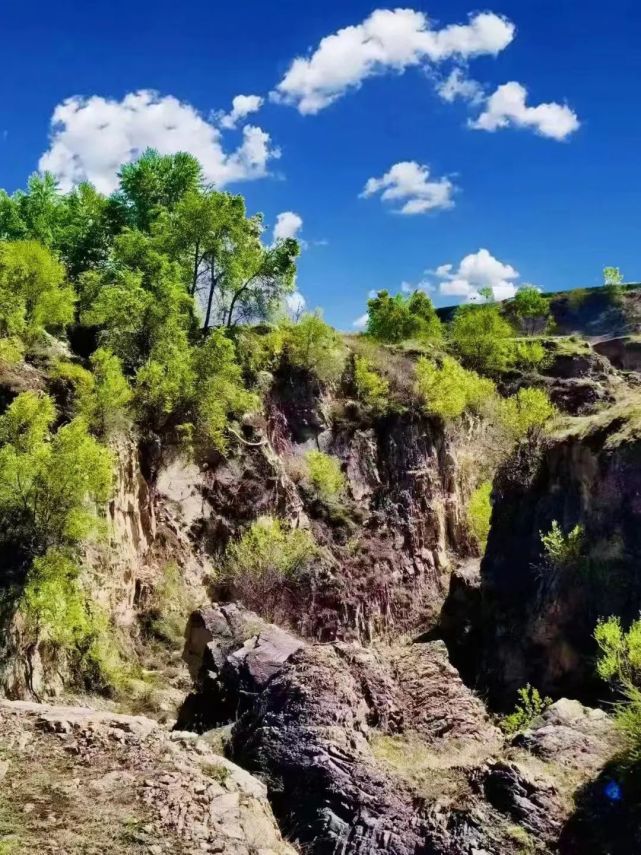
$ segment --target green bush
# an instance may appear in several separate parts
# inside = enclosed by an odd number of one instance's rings
[[[552,565],[558,568],[570,567],[579,561],[583,549],[584,531],[583,526],[577,525],[565,535],[557,521],[554,520],[548,533],[540,532],[540,537],[547,561]]]
[[[515,395],[501,401],[498,410],[498,418],[503,428],[512,441],[517,441],[532,431],[542,430],[547,423],[557,415],[557,411],[545,391],[537,388],[529,387],[520,389]]]
[[[599,621],[594,634],[600,653],[597,663],[597,671],[602,678],[612,684],[620,694],[622,701],[616,706],[616,721],[627,743],[627,759],[635,763],[641,762],[641,619],[634,621],[628,630],[623,630],[619,617],[611,617],[606,620]]]
[[[525,285],[518,290],[512,302],[511,308],[521,328],[528,336],[537,332],[544,333],[550,324],[551,311],[549,299],[542,294],[539,289],[532,285]]]
[[[379,374],[365,357],[356,355],[354,359],[354,381],[358,399],[377,414],[385,412],[389,404],[390,385],[388,381]]]
[[[330,505],[337,504],[344,495],[346,487],[346,479],[343,473],[339,462],[336,458],[322,452],[314,450],[306,453],[305,458],[309,482],[319,499],[326,504]]]
[[[112,455],[91,436],[83,419],[76,418],[53,433],[51,428],[55,415],[55,408],[49,396],[34,392],[25,392],[18,396],[0,418],[0,513],[4,519],[4,535],[17,538],[34,555],[42,555],[50,548],[74,544],[91,536],[97,529],[96,504],[106,502],[111,492],[113,463]]]
[[[65,653],[77,682],[98,690],[116,690],[122,685],[127,671],[105,614],[92,600],[82,584],[80,570],[67,552],[51,549],[33,561],[18,608],[24,617],[27,634],[34,643],[43,643]]]
[[[430,414],[437,415],[446,420],[458,418],[466,409],[478,410],[484,402],[496,394],[494,385],[490,379],[480,377],[476,372],[466,370],[452,357],[446,355],[438,362],[422,357],[418,360],[416,368],[417,389],[423,401],[425,410]]]
[[[373,338],[385,342],[396,343],[410,339],[439,341],[442,337],[442,325],[430,300],[424,292],[416,290],[409,298],[399,294],[392,296],[386,291],[382,290],[373,298],[368,301],[368,315],[367,334]]]
[[[33,240],[4,241],[0,246],[0,336],[19,336],[31,343],[46,330],[53,331],[60,330],[73,321],[75,297],[74,289],[66,282],[64,268],[52,252]]]
[[[279,519],[268,516],[261,516],[238,539],[230,544],[225,555],[225,575],[233,582],[238,582],[243,576],[257,581],[271,576],[289,579],[294,579],[317,553],[318,549],[312,535],[305,529],[292,529]]]
[[[513,345],[512,356],[512,362],[516,367],[526,371],[544,368],[550,361],[550,355],[544,346],[540,341],[515,341]]]
[[[534,720],[539,716],[553,703],[550,697],[542,698],[538,690],[528,684],[517,692],[519,699],[513,712],[505,716],[501,722],[501,727],[507,734],[512,735],[523,731],[529,728]]]
[[[344,345],[336,331],[323,321],[319,313],[303,315],[298,323],[288,325],[285,329],[284,351],[286,352],[288,361],[293,367],[302,369],[316,375],[322,383],[331,384],[339,381],[344,368],[346,356]]]
[[[513,355],[513,347],[512,343],[513,331],[511,326],[502,316],[500,306],[492,303],[481,305],[466,305],[458,307],[448,330],[450,339],[455,352],[465,365],[479,372],[492,374],[505,370],[511,363]]]
[[[484,549],[486,544],[489,533],[492,507],[491,506],[491,497],[492,485],[490,481],[486,481],[479,485],[474,491],[470,497],[468,508],[468,520],[472,531],[482,549]]]

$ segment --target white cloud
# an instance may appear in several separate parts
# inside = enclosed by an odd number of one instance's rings
[[[154,148],[164,155],[184,151],[193,154],[201,162],[206,180],[221,187],[233,182],[265,177],[269,160],[279,157],[280,152],[271,146],[270,135],[258,127],[248,125],[243,128],[243,142],[232,152],[223,151],[219,129],[204,119],[194,107],[171,96],[161,96],[149,90],[141,90],[127,95],[120,101],[94,96],[89,98],[73,97],[57,105],[52,116],[50,146],[40,159],[39,169],[53,172],[64,192],[85,179],[91,182],[102,192],[111,193],[117,186],[117,172],[122,164],[134,160],[148,147]]]
[[[367,326],[369,318],[368,313],[365,313],[353,321],[352,327],[359,331],[364,330]]]
[[[458,98],[473,104],[478,104],[484,100],[483,88],[479,82],[467,77],[464,71],[460,67],[455,67],[446,78],[440,80],[436,85],[436,90],[439,96],[446,102],[451,103]]]
[[[393,210],[399,213],[409,215],[425,213],[430,210],[451,208],[454,204],[452,197],[455,187],[448,178],[430,180],[429,168],[413,161],[395,163],[386,174],[379,178],[369,178],[360,197],[369,197],[379,192],[384,201],[405,203]]]
[[[422,291],[428,293],[434,291],[434,286],[427,280],[424,279],[415,284],[404,280],[401,284],[401,292],[407,294],[411,294],[417,291]]]
[[[484,110],[476,120],[470,121],[470,126],[476,129],[491,131],[510,126],[532,129],[540,135],[561,141],[578,129],[580,124],[577,114],[568,106],[553,102],[530,106],[526,106],[527,89],[515,80],[499,86],[487,100]]]
[[[261,97],[256,95],[236,95],[232,101],[232,109],[228,114],[222,113],[215,114],[222,128],[231,129],[235,128],[239,121],[244,119],[249,115],[258,111],[262,106],[265,100]]]
[[[504,17],[488,12],[473,15],[465,25],[451,25],[439,30],[432,29],[426,14],[410,9],[377,9],[360,24],[349,26],[323,38],[310,57],[297,57],[271,96],[272,100],[294,106],[303,114],[314,114],[327,107],[351,89],[358,88],[367,77],[392,71],[401,72],[411,66],[453,58],[465,59],[484,54],[496,55],[513,40],[515,26]]]
[[[480,294],[480,288],[491,288],[495,299],[502,300],[512,298],[518,289],[514,282],[520,275],[516,269],[510,265],[502,262],[492,256],[488,250],[482,248],[478,252],[466,255],[455,270],[453,264],[445,264],[438,267],[434,273],[441,280],[439,284],[439,294],[446,296],[462,297],[468,302],[477,302],[483,299]]]
[[[303,225],[303,220],[299,215],[291,211],[288,211],[277,214],[276,223],[273,232],[273,239],[274,241],[290,238],[296,238]]]

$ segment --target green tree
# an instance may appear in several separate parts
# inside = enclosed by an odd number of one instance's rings
[[[516,394],[506,399],[501,399],[498,411],[498,417],[501,424],[511,441],[515,442],[531,432],[542,430],[548,422],[558,414],[548,395],[544,390],[532,387],[526,387],[520,389]]]
[[[169,155],[161,155],[153,149],[147,149],[137,160],[122,167],[119,174],[120,186],[114,198],[128,224],[144,231],[149,231],[154,220],[164,208],[173,209],[187,193],[198,189],[202,182],[202,172],[199,162],[192,155],[182,152]]]
[[[480,305],[465,305],[458,308],[450,325],[449,334],[454,350],[466,365],[477,371],[493,374],[502,371],[509,365],[512,355],[512,342],[513,332],[511,326],[502,316],[500,306],[494,302]]]
[[[48,396],[33,392],[25,392],[18,396],[0,418],[0,510],[4,523],[4,536],[19,541],[21,548],[29,555],[43,555],[49,548],[60,548],[77,543],[94,533],[97,527],[96,504],[106,501],[111,490],[113,461],[110,453],[91,436],[83,419],[77,418],[52,433],[52,425],[56,415],[54,404]]]
[[[541,333],[545,332],[550,322],[551,312],[549,300],[534,285],[525,285],[517,291],[512,303],[512,310],[525,335],[532,335],[536,332]]]
[[[383,289],[373,298],[368,301],[368,317],[367,332],[371,337],[384,342],[396,343],[413,338],[439,340],[442,336],[442,326],[430,299],[422,292],[417,290],[408,298],[400,294],[393,296]]]
[[[34,241],[13,241],[0,244],[0,335],[8,336],[17,335],[32,343],[46,330],[53,331],[62,329],[73,320],[75,297],[72,287],[66,282],[64,268],[48,249]]]
[[[641,763],[641,618],[633,622],[627,631],[623,629],[620,618],[613,616],[605,620],[600,620],[597,624],[594,635],[601,654],[597,661],[597,670],[602,679],[609,681],[618,692],[623,701],[616,707],[616,721],[626,740],[629,759],[634,763]]]
[[[306,314],[295,324],[290,324],[286,329],[284,348],[289,364],[314,374],[324,383],[329,384],[338,381],[343,371],[346,357],[344,345],[335,330],[323,321],[320,313]]]
[[[334,457],[317,450],[313,450],[306,453],[305,458],[307,469],[307,475],[310,485],[320,500],[328,505],[336,505],[345,493],[347,482],[339,461]]]

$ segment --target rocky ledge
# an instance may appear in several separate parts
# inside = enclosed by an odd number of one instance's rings
[[[192,733],[168,732],[149,719],[80,707],[51,706],[37,703],[0,701],[0,776],[3,782],[0,797],[0,852],[66,855],[90,851],[107,855],[164,855],[193,855],[197,853],[222,853],[226,855],[294,855],[294,850],[284,842],[275,824],[263,784],[213,750],[208,742]]]
[[[274,812],[285,835],[307,853],[337,853],[411,855],[507,855],[526,852],[575,851],[559,849],[573,813],[572,795],[603,767],[616,744],[609,716],[569,701],[559,701],[517,738],[507,741],[488,716],[483,703],[467,688],[449,662],[444,644],[439,641],[363,647],[350,643],[308,644],[232,604],[200,610],[191,617],[185,653],[198,683],[183,709],[181,727],[223,725],[223,710],[233,724],[227,748],[228,756],[265,781]]]

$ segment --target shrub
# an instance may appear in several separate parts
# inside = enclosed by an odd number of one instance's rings
[[[612,617],[598,622],[594,635],[600,651],[600,656],[597,662],[597,671],[602,678],[613,684],[623,698],[616,708],[616,721],[627,742],[627,759],[636,763],[641,762],[641,619],[634,621],[627,632],[623,630],[619,617]]]
[[[417,388],[423,400],[425,410],[446,420],[457,418],[467,409],[478,409],[483,402],[495,394],[495,387],[491,381],[463,368],[453,357],[443,356],[439,363],[421,356],[416,366]]]
[[[317,552],[317,547],[312,536],[307,530],[290,528],[279,519],[268,516],[261,516],[236,541],[231,543],[226,552],[225,561],[225,573],[233,583],[241,577],[249,577],[257,581],[270,577],[293,579],[301,572]]]
[[[493,303],[482,305],[465,305],[458,308],[449,327],[449,335],[454,349],[465,364],[477,371],[493,374],[501,371],[509,366],[512,356],[512,341],[513,332],[510,325],[502,316],[500,307]]]
[[[4,536],[14,537],[34,555],[43,555],[49,548],[75,544],[97,531],[98,521],[95,510],[96,503],[106,502],[111,491],[113,463],[111,453],[89,434],[84,420],[78,417],[52,433],[51,426],[55,417],[55,407],[48,396],[26,391],[18,396],[0,418],[0,511],[4,519]]]
[[[513,345],[512,356],[512,361],[515,366],[523,370],[531,370],[543,368],[550,360],[550,355],[544,346],[540,341],[515,341]]]
[[[546,558],[549,563],[558,568],[569,567],[577,563],[580,558],[583,546],[584,532],[583,526],[577,525],[565,535],[555,519],[548,533],[540,532],[540,536]]]
[[[540,430],[557,414],[557,410],[551,402],[548,395],[544,390],[530,387],[520,389],[515,395],[501,401],[498,410],[498,417],[502,426],[512,441],[517,441],[532,431]]]
[[[285,349],[289,363],[293,366],[314,374],[324,384],[336,383],[342,374],[345,362],[345,348],[337,332],[323,321],[319,313],[305,315],[296,323],[285,327]]]
[[[549,697],[541,698],[539,691],[528,683],[526,686],[518,690],[518,701],[514,711],[504,717],[501,723],[501,727],[507,734],[512,735],[527,729],[537,717],[541,715],[553,702]]]
[[[180,568],[176,563],[170,562],[163,567],[159,583],[154,589],[151,603],[149,628],[154,635],[161,640],[176,647],[181,646],[184,639],[184,630],[188,616],[194,606]]]
[[[377,413],[383,413],[388,408],[390,388],[389,382],[376,371],[364,356],[354,356],[354,380],[357,397],[368,407]]]
[[[491,514],[491,497],[492,485],[490,481],[485,481],[476,488],[470,497],[468,508],[468,520],[472,531],[482,549],[484,549],[489,535]]]
[[[126,670],[105,614],[91,599],[81,582],[79,569],[68,553],[57,549],[52,549],[34,560],[18,607],[24,617],[27,632],[34,642],[48,644],[58,651],[63,651],[71,666],[77,683],[93,689],[111,690],[120,688],[125,678]]]
[[[346,480],[338,460],[334,457],[319,451],[308,451],[305,456],[309,482],[319,499],[326,504],[330,505],[338,503],[345,492]]]

